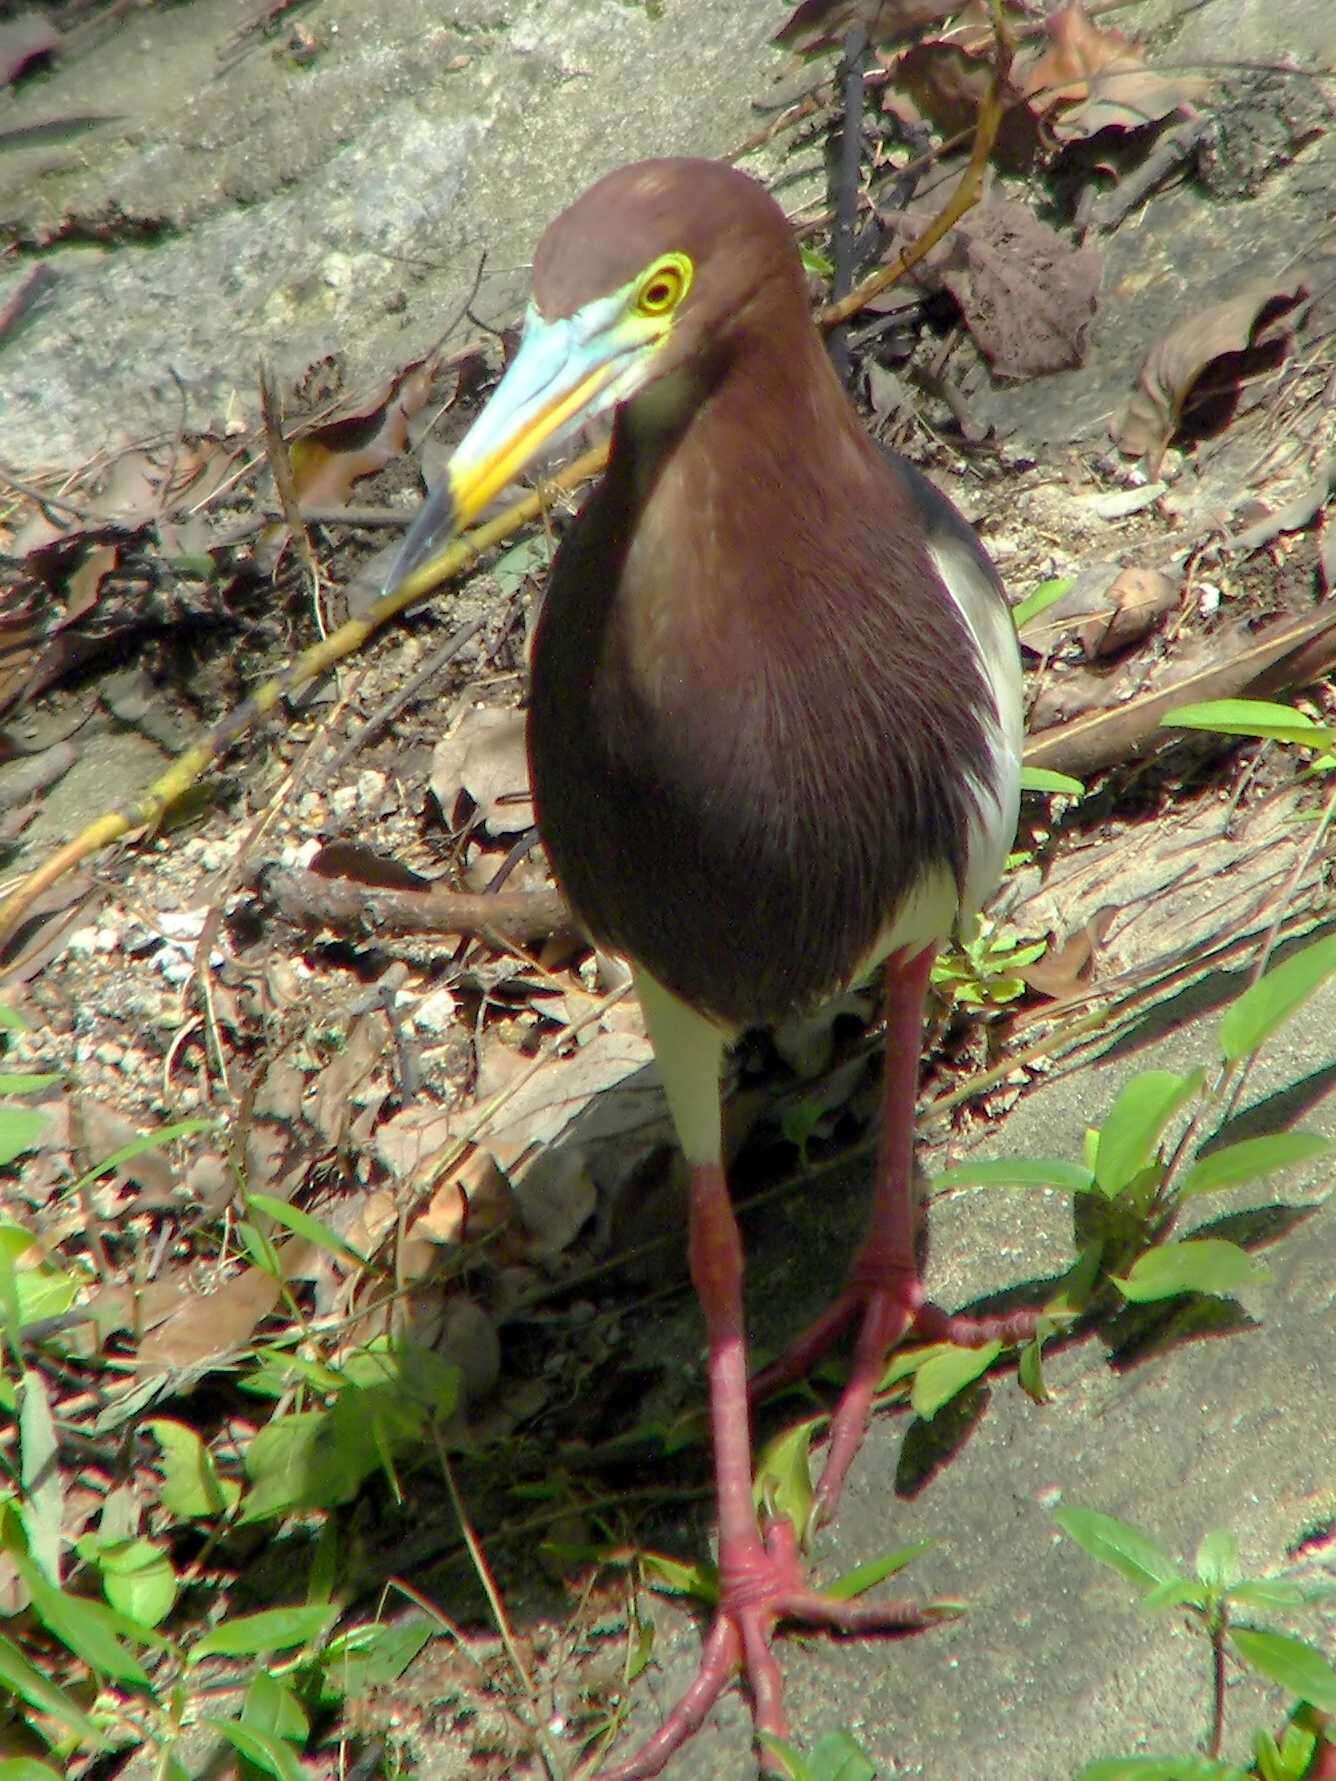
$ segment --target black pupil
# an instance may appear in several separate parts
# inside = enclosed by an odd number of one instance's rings
[[[646,293],[646,299],[653,306],[658,306],[665,303],[669,300],[671,287],[666,279],[659,279],[649,286]]]

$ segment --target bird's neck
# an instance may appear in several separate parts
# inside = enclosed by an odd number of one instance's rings
[[[818,569],[833,533],[841,534],[841,504],[864,511],[882,468],[805,312],[784,329],[735,330],[717,357],[649,388],[620,414],[612,445],[608,493],[625,517],[629,546],[620,592],[630,649],[651,685],[664,675],[736,675],[739,659],[760,665],[769,645],[799,651],[803,635],[827,629],[837,615],[822,608],[840,593]],[[841,535],[857,535],[857,517]]]

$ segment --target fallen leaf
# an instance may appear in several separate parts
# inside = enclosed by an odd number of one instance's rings
[[[803,0],[770,40],[799,54],[814,55],[839,46],[848,30],[862,28],[871,43],[884,45],[930,24],[936,24],[961,10],[964,0]]]
[[[406,1234],[409,1238],[424,1239],[436,1244],[461,1244],[497,1234],[515,1221],[517,1208],[510,1183],[488,1150],[479,1147],[470,1152],[459,1166],[435,1190],[425,1208],[410,1220]]]
[[[423,1167],[435,1161],[451,1140],[453,1120],[449,1110],[426,1101],[420,1101],[406,1106],[381,1124],[374,1136],[374,1150],[377,1159],[396,1180],[412,1182]]]
[[[896,62],[892,87],[887,89],[886,104],[894,109],[894,94],[903,94],[922,116],[944,134],[954,136],[974,129],[981,105],[992,87],[993,65],[991,42],[985,42],[977,48],[936,38],[909,48]],[[1044,143],[1032,109],[1016,95],[1005,105],[992,155],[998,164],[1014,172],[1031,167]]]
[[[523,712],[496,707],[475,707],[467,711],[456,728],[435,746],[429,783],[449,823],[457,827],[465,818],[461,808],[461,793],[466,794],[484,828],[494,835],[515,834],[532,826],[535,820],[529,787],[525,717]]]
[[[1101,276],[1101,258],[1093,248],[1073,249],[1018,201],[991,200],[968,212],[914,270],[915,280],[931,289],[946,289],[956,301],[974,340],[999,376],[1025,378],[1071,368],[1083,362]],[[931,219],[928,209],[917,207],[892,219],[895,253],[917,238]]]
[[[256,1267],[247,1266],[228,1276],[214,1292],[200,1293],[185,1280],[178,1282],[178,1304],[140,1343],[136,1364],[141,1371],[188,1370],[230,1354],[248,1343],[256,1327],[274,1308],[280,1298],[281,1282]]]
[[[1060,947],[1050,946],[1042,957],[1018,971],[1031,989],[1055,1000],[1062,1000],[1087,988],[1094,981],[1101,947],[1119,912],[1115,906],[1106,905],[1099,908],[1079,930],[1072,934]]]
[[[368,399],[345,405],[339,412],[305,431],[289,446],[297,492],[304,506],[329,506],[344,503],[358,480],[378,472],[403,452],[408,441],[408,421],[426,404],[439,363],[434,355],[407,365]]]
[[[1130,457],[1145,457],[1152,478],[1156,475],[1165,450],[1186,422],[1197,437],[1220,431],[1232,416],[1243,384],[1275,371],[1292,349],[1295,310],[1309,297],[1306,284],[1297,279],[1287,283],[1261,282],[1183,322],[1153,346],[1140,367],[1136,389],[1109,427],[1118,450]]]
[[[1124,761],[1161,742],[1160,719],[1178,705],[1245,694],[1270,697],[1309,683],[1330,668],[1336,636],[1336,601],[1329,601],[1313,616],[1294,624],[1274,624],[1256,632],[1245,623],[1232,630],[1223,628],[1193,655],[1184,647],[1169,666],[1166,684],[1128,699],[1118,675],[1088,676],[1099,685],[1124,691],[1110,709],[1078,710],[1078,714],[1026,739],[1024,763],[1082,776],[1100,767]],[[1141,663],[1131,663],[1131,673],[1142,675]]]
[[[177,1205],[177,1168],[163,1148],[146,1148],[120,1164],[114,1174],[134,1184],[140,1190],[128,1209],[137,1215],[153,1209]],[[139,1127],[107,1105],[81,1095],[75,1105],[76,1126],[85,1156],[93,1163],[125,1148],[143,1136]]]
[[[393,858],[379,853],[361,843],[339,840],[321,847],[308,863],[307,870],[321,877],[347,879],[369,887],[410,891],[428,891],[431,887],[431,881]]]
[[[1174,609],[1178,596],[1177,583],[1156,569],[1129,567],[1118,572],[1105,590],[1098,608],[1080,627],[1078,636],[1087,660],[1109,659],[1143,638],[1153,630],[1163,616]]]
[[[594,1215],[598,1196],[590,1173],[588,1156],[578,1144],[546,1149],[537,1155],[515,1183],[514,1195],[525,1232],[529,1239],[527,1254],[534,1261],[556,1257],[565,1252]]]
[[[1137,42],[1119,31],[1095,26],[1077,0],[1050,14],[1044,23],[1050,42],[1037,56],[1017,69],[1015,77],[1023,93],[1061,141],[1089,137],[1106,128],[1136,129],[1186,107],[1207,94],[1211,84],[1209,78],[1176,73],[1161,74],[1147,67]]]

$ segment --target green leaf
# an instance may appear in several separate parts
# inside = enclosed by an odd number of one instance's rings
[[[96,1672],[114,1681],[148,1687],[151,1683],[146,1671],[116,1633],[123,1624],[107,1607],[52,1586],[25,1555],[13,1551],[10,1556],[28,1589],[34,1612],[52,1634]]]
[[[367,1477],[376,1471],[381,1461],[368,1423],[364,1418],[359,1432],[356,1422],[336,1424],[331,1412],[321,1410],[288,1415],[271,1422],[254,1437],[245,1455],[245,1467],[253,1485],[243,1502],[239,1519],[241,1525],[299,1509],[332,1508],[351,1500]]]
[[[308,1240],[345,1263],[361,1267],[367,1267],[367,1258],[346,1242],[318,1218],[271,1195],[253,1192],[247,1195],[248,1205],[271,1218],[298,1236]]]
[[[365,1623],[333,1638],[322,1657],[322,1697],[333,1691],[335,1699],[357,1696],[397,1681],[433,1636],[433,1625],[424,1616],[413,1616],[389,1624]]]
[[[810,1476],[809,1455],[816,1424],[809,1420],[784,1431],[768,1444],[757,1459],[753,1487],[753,1499],[759,1512],[785,1516],[800,1534],[807,1528],[814,1498]]]
[[[1184,1179],[1178,1194],[1183,1198],[1222,1190],[1265,1178],[1331,1153],[1336,1146],[1332,1141],[1314,1133],[1292,1131],[1244,1140],[1225,1146],[1197,1160]]]
[[[1237,1061],[1253,1053],[1308,1000],[1336,970],[1336,935],[1332,935],[1285,959],[1237,997],[1222,1020],[1219,1034],[1222,1054],[1227,1061]]]
[[[47,1116],[43,1110],[8,1104],[0,1104],[0,1166],[5,1166],[34,1149],[40,1143],[47,1124]]]
[[[1229,1599],[1233,1604],[1266,1610],[1283,1611],[1304,1606],[1308,1599],[1304,1590],[1292,1580],[1282,1578],[1243,1581],[1230,1588]]]
[[[221,1623],[193,1645],[187,1655],[187,1663],[194,1664],[209,1656],[253,1656],[305,1645],[320,1636],[337,1616],[339,1609],[331,1604],[302,1604],[263,1610]]]
[[[1200,1069],[1184,1076],[1168,1071],[1146,1070],[1125,1083],[1100,1131],[1095,1164],[1096,1183],[1110,1199],[1121,1193],[1152,1160],[1166,1127],[1183,1106],[1200,1091],[1205,1075]]]
[[[875,1781],[877,1770],[874,1764],[847,1730],[838,1730],[823,1736],[813,1748],[807,1759],[807,1765],[812,1781]]]
[[[23,1522],[31,1558],[45,1579],[58,1589],[60,1584],[60,1559],[63,1506],[63,1483],[56,1433],[44,1382],[38,1372],[26,1369],[19,1382],[20,1475],[24,1494]]]
[[[1054,1395],[1047,1386],[1043,1374],[1043,1338],[1037,1333],[1021,1350],[1018,1363],[1018,1383],[1029,1398],[1037,1404],[1044,1404],[1052,1401]]]
[[[31,1073],[0,1073],[0,1095],[6,1096],[40,1092],[63,1081],[63,1072]]]
[[[884,1394],[903,1381],[910,1378],[929,1360],[946,1351],[948,1344],[941,1344],[919,1349],[898,1349],[892,1352],[886,1363],[877,1388],[877,1395]]]
[[[1292,1723],[1286,1727],[1280,1745],[1267,1729],[1258,1730],[1255,1740],[1255,1764],[1262,1781],[1303,1781],[1310,1773],[1310,1765],[1318,1747],[1318,1734],[1305,1726]]]
[[[933,1192],[964,1186],[987,1186],[1029,1188],[1050,1188],[1073,1193],[1095,1192],[1095,1181],[1091,1171],[1079,1165],[1056,1159],[1001,1158],[967,1162],[944,1172],[933,1180]]]
[[[1227,699],[1187,705],[1168,712],[1160,721],[1162,727],[1183,728],[1296,743],[1316,748],[1330,748],[1333,744],[1333,730],[1318,724],[1303,713],[1284,705],[1263,701],[1240,699]]]
[[[49,1715],[83,1743],[97,1749],[104,1748],[105,1740],[99,1728],[71,1696],[36,1669],[9,1639],[0,1634],[0,1684],[38,1711]]]
[[[1141,1600],[1139,1606],[1148,1611],[1156,1611],[1186,1605],[1201,1608],[1206,1607],[1206,1591],[1200,1583],[1180,1577],[1155,1586]]]
[[[261,1272],[278,1281],[283,1280],[283,1264],[277,1248],[270,1236],[252,1221],[239,1218],[236,1226],[237,1234],[250,1259]]]
[[[1166,1552],[1152,1540],[1129,1525],[1111,1516],[1079,1507],[1057,1509],[1055,1517],[1061,1527],[1088,1555],[1111,1568],[1145,1592],[1156,1586],[1182,1579],[1182,1572]]]
[[[1265,1264],[1234,1244],[1221,1239],[1198,1239],[1161,1245],[1140,1256],[1126,1277],[1111,1277],[1125,1298],[1136,1303],[1152,1302],[1190,1292],[1227,1296],[1240,1287],[1264,1281],[1270,1273]]]
[[[21,1032],[26,1032],[30,1030],[29,1023],[14,1009],[5,1004],[0,1004],[0,1028]]]
[[[241,1715],[242,1722],[255,1729],[269,1733],[303,1746],[309,1734],[308,1716],[289,1684],[261,1668],[255,1674],[248,1685]]]
[[[811,1773],[804,1755],[792,1744],[770,1733],[760,1733],[757,1740],[769,1760],[762,1765],[764,1772],[782,1775],[784,1781],[812,1781]],[[779,1769],[774,1768],[775,1761],[781,1765]]]
[[[192,1118],[181,1120],[138,1136],[104,1158],[62,1191],[64,1197],[73,1197],[91,1185],[103,1175],[115,1171],[125,1163],[149,1152],[162,1148],[180,1138],[215,1129],[218,1122],[211,1119]]]
[[[923,1540],[906,1547],[890,1551],[856,1566],[837,1579],[823,1593],[836,1600],[851,1600],[903,1569],[937,1545],[936,1540]]]
[[[187,1425],[167,1419],[153,1419],[144,1425],[158,1442],[162,1452],[163,1479],[160,1494],[161,1504],[175,1516],[191,1519],[220,1515],[232,1507],[240,1496],[241,1488],[237,1482],[220,1478],[208,1449],[195,1431]]]
[[[976,1349],[947,1344],[941,1352],[930,1357],[916,1370],[911,1395],[912,1408],[919,1417],[929,1421],[941,1408],[983,1374],[1002,1351],[1003,1343],[996,1339]]]
[[[104,1592],[111,1606],[131,1620],[149,1628],[158,1626],[174,1608],[177,1594],[177,1577],[167,1552],[146,1538],[128,1538],[101,1544],[94,1559],[101,1574]]]
[[[1230,1764],[1193,1756],[1176,1757],[1129,1757],[1104,1759],[1089,1765],[1081,1771],[1078,1781],[1252,1781],[1248,1775]]]
[[[240,1755],[276,1781],[307,1781],[307,1772],[286,1742],[274,1734],[240,1722],[204,1717],[200,1722],[231,1744]]]
[[[1287,1635],[1235,1627],[1230,1630],[1230,1639],[1238,1654],[1257,1672],[1323,1712],[1336,1712],[1336,1671],[1328,1659],[1306,1642]]]
[[[1063,598],[1074,584],[1075,577],[1068,576],[1046,580],[1038,585],[1012,608],[1012,618],[1018,632]]]
[[[667,1594],[688,1595],[709,1604],[717,1602],[719,1593],[717,1572],[713,1566],[700,1564],[688,1565],[657,1552],[641,1552],[639,1556],[640,1568],[646,1582],[650,1587]]]
[[[1022,766],[1020,784],[1023,791],[1051,794],[1063,794],[1078,797],[1084,796],[1086,787],[1083,782],[1072,777],[1049,769]]]
[[[1197,1578],[1211,1590],[1221,1592],[1231,1589],[1242,1577],[1237,1539],[1229,1529],[1217,1529],[1209,1532],[1202,1539],[1195,1557],[1195,1570]]]
[[[0,1781],[62,1781],[62,1777],[46,1764],[29,1757],[0,1760]]]

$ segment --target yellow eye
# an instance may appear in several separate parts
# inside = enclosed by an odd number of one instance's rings
[[[660,318],[669,314],[680,304],[690,285],[693,267],[687,256],[675,253],[666,256],[652,265],[642,277],[634,301],[634,307],[640,315],[649,318]]]

